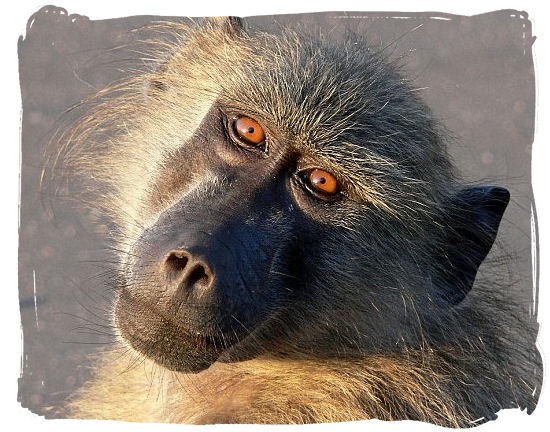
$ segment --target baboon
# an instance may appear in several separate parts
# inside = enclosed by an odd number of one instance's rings
[[[187,423],[304,423],[345,421],[375,418],[386,420],[413,419],[453,427],[469,427],[494,418],[500,408],[535,408],[541,383],[532,371],[541,367],[530,322],[522,322],[513,302],[497,285],[474,283],[478,269],[491,248],[510,196],[503,186],[464,184],[448,158],[446,132],[385,52],[369,50],[364,42],[349,44],[285,29],[272,33],[246,27],[238,18],[213,18],[197,24],[159,23],[154,28],[160,35],[153,49],[157,66],[116,84],[83,102],[87,114],[74,126],[53,141],[59,145],[48,164],[53,173],[60,167],[87,186],[85,199],[111,218],[116,229],[111,239],[119,252],[112,318],[121,349],[102,353],[96,362],[94,378],[67,405],[68,417]]]

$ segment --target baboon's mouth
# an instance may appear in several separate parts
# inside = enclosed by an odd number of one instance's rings
[[[122,290],[118,299],[115,310],[115,322],[123,339],[133,348],[167,369],[180,372],[198,372],[207,368],[216,361],[219,357],[232,344],[222,335],[215,335],[189,330],[174,317],[136,299]]]

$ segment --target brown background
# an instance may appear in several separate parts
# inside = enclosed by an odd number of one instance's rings
[[[106,319],[106,307],[112,294],[105,286],[107,276],[101,262],[108,258],[103,240],[110,229],[102,217],[65,200],[52,201],[38,192],[39,175],[43,164],[43,149],[66,109],[124,74],[135,65],[136,54],[127,48],[135,36],[128,30],[148,23],[160,17],[141,17],[96,21],[47,6],[30,18],[25,38],[19,41],[20,77],[23,104],[19,275],[20,304],[24,339],[23,374],[19,381],[19,401],[34,412],[43,413],[46,406],[56,406],[89,376],[85,366],[94,351],[108,345],[109,337],[81,328],[89,321],[100,323]],[[278,24],[297,26],[341,38],[347,29],[367,34],[373,50],[390,45],[387,50],[393,58],[404,55],[405,69],[428,104],[457,139],[450,151],[467,181],[501,184],[509,188],[513,197],[501,226],[498,247],[512,257],[511,271],[517,279],[514,288],[527,313],[533,313],[531,211],[532,200],[530,162],[535,118],[535,80],[531,47],[531,25],[524,12],[500,11],[471,17],[437,14],[329,13],[256,17],[245,20],[251,25],[276,29]]]

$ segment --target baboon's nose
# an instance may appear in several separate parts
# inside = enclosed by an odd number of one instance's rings
[[[189,292],[195,291],[196,295],[209,289],[213,286],[214,274],[209,265],[203,260],[195,256],[187,250],[173,250],[166,255],[162,266],[162,270],[166,278],[167,283]]]

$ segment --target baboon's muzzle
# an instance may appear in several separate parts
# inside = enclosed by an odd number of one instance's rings
[[[180,203],[163,213],[154,225],[144,230],[129,252],[115,312],[116,323],[123,338],[136,349],[164,366],[174,370],[197,371],[209,366],[225,351],[237,344],[252,333],[258,326],[283,304],[290,291],[279,275],[288,273],[272,270],[283,266],[275,237],[277,233],[266,217],[250,218],[239,218],[237,214],[218,213],[225,217],[214,218],[211,211],[209,217],[199,214],[202,208],[184,208]]]

